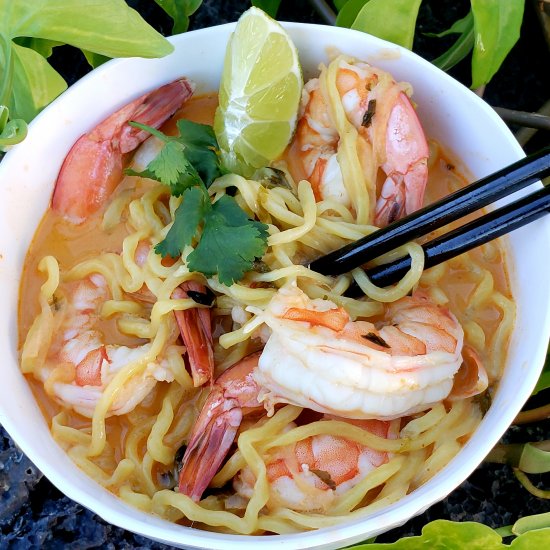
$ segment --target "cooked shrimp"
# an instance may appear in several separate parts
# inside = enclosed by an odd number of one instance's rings
[[[246,357],[228,369],[218,377],[194,425],[183,459],[179,480],[179,491],[198,501],[202,494],[220,467],[234,440],[244,415],[264,409],[257,399],[259,389],[252,377],[252,371],[257,366],[259,353],[255,353]]]
[[[397,301],[388,308],[384,322],[378,327],[367,321],[351,322],[347,313],[328,300],[311,300],[295,286],[289,285],[279,290],[266,310],[259,313],[272,332],[261,355],[254,379],[263,389],[259,397],[269,405],[283,402],[342,417],[360,419],[391,419],[425,410],[448,396],[453,386],[453,378],[462,364],[463,330],[453,314],[445,308],[434,305],[420,292]]]
[[[192,308],[182,311],[173,311],[184,343],[186,347],[194,386],[198,387],[206,383],[212,383],[214,372],[214,360],[210,310],[205,308]],[[171,294],[175,298],[188,298],[188,290],[204,294],[205,286],[192,280],[182,284]]]
[[[338,495],[352,488],[374,469],[387,462],[389,458],[388,452],[376,451],[340,436],[324,435],[316,435],[284,447],[276,447],[266,460],[267,477],[269,484],[269,499],[266,506],[271,509],[282,507],[289,508],[297,511],[325,513]],[[389,439],[396,437],[399,421],[393,422],[374,420],[350,421],[351,423],[380,437]],[[256,479],[251,469],[246,466],[234,479],[233,485],[237,495],[246,501],[252,497]],[[228,504],[239,506],[238,500],[232,497]]]
[[[52,343],[50,354],[39,374],[44,383],[48,383],[50,376],[58,366],[63,367],[64,375],[59,379],[52,382],[50,386],[55,398],[64,405],[87,417],[92,417],[95,407],[108,384],[120,370],[130,363],[137,360],[149,351],[151,343],[135,347],[120,346],[104,343],[102,334],[95,327],[101,305],[109,296],[107,284],[103,276],[95,274],[69,286],[65,302],[57,314],[63,316],[58,334]],[[158,381],[171,381],[175,378],[166,361],[150,362],[142,374],[131,378],[116,396],[108,411],[108,415],[121,415],[131,411],[148,395]]]
[[[381,169],[385,175],[385,180],[381,186],[376,204],[374,223],[379,226],[384,226],[422,207],[428,172],[427,168],[428,146],[420,122],[408,97],[404,92],[402,85],[396,83],[388,73],[362,62],[351,62],[339,57],[336,84],[348,121],[359,131],[357,149],[365,178]],[[298,160],[290,159],[289,167],[294,179],[306,178],[312,184],[317,201],[329,198],[350,206],[350,197],[337,156],[340,139],[335,123],[332,119],[327,92],[320,83],[320,79],[316,78],[306,83],[301,115],[292,147]]]
[[[183,342],[186,347],[190,370],[194,386],[198,387],[213,381],[214,367],[213,341],[211,327],[211,316],[210,309],[202,308],[190,308],[190,309],[174,312]],[[176,299],[185,299],[189,297],[186,291],[193,291],[200,294],[205,294],[205,286],[195,281],[186,281],[173,291],[172,297]],[[135,250],[135,258],[137,265],[144,266],[151,248],[150,244],[141,240]],[[131,294],[138,301],[155,304],[156,296],[144,285],[140,290]]]
[[[194,85],[186,79],[181,79],[143,95],[125,106],[101,122],[92,130],[78,139],[69,152],[62,165],[57,179],[52,200],[52,208],[73,223],[80,224],[104,204],[120,181],[122,176],[124,155],[136,149],[139,144],[149,137],[149,133],[130,126],[128,121],[134,121],[158,128],[193,94]]]

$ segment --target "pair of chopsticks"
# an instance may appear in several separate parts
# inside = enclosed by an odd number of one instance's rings
[[[404,244],[444,226],[482,208],[503,197],[510,195],[539,180],[550,175],[550,146],[541,150],[446,197],[370,235],[315,260],[308,266],[313,270],[326,275],[339,275],[350,271]],[[430,241],[422,245],[425,256],[425,270],[536,220],[550,211],[550,185]],[[411,259],[407,256],[388,263],[367,269],[366,273],[373,284],[381,287],[390,285],[400,280],[411,267]],[[361,295],[360,289],[354,284],[345,293],[349,296]]]

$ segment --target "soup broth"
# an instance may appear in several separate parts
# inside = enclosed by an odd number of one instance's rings
[[[481,420],[485,401],[481,395],[455,401],[445,400],[424,412],[416,412],[389,421],[394,434],[387,437],[387,448],[377,451],[385,454],[376,475],[360,482],[358,488],[334,497],[334,511],[322,517],[318,510],[288,509],[269,499],[251,519],[247,513],[260,491],[249,494],[249,501],[231,487],[231,481],[238,473],[241,485],[265,463],[277,456],[269,440],[286,433],[293,434],[297,426],[313,426],[310,437],[318,437],[323,422],[319,413],[308,413],[290,404],[277,409],[273,417],[255,416],[245,419],[240,429],[239,447],[234,447],[200,504],[172,490],[176,484],[182,447],[187,444],[191,430],[211,387],[194,388],[181,355],[184,351],[173,319],[161,319],[177,373],[172,381],[158,381],[143,400],[125,414],[83,416],[60,401],[52,391],[52,384],[64,381],[71,369],[60,364],[45,381],[38,365],[25,374],[56,439],[79,467],[119,497],[139,508],[185,524],[235,533],[267,533],[290,532],[320,527],[365,514],[402,497],[435,475],[460,449]],[[80,266],[119,254],[138,230],[129,213],[130,206],[147,194],[157,194],[151,207],[159,220],[176,206],[156,182],[127,175],[109,206],[79,225],[72,225],[51,209],[45,214],[27,255],[21,286],[19,313],[20,345],[23,349],[34,322],[44,309],[40,296],[46,273],[41,262],[46,256],[57,259],[61,280],[49,304],[53,313],[66,302],[79,277],[87,277],[90,270]],[[479,356],[489,376],[489,395],[501,375],[514,316],[514,307],[506,270],[506,253],[503,243],[497,240],[424,272],[417,287],[436,304],[452,311],[465,331],[464,343]],[[247,274],[233,291],[213,285],[217,298],[211,313],[215,342],[216,375],[262,345],[259,332],[247,337],[241,327],[252,319],[246,306],[263,307],[285,280]],[[101,310],[94,326],[106,345],[136,347],[148,344],[154,306],[145,300],[134,307],[127,304],[139,290],[121,292],[111,313]],[[433,201],[465,185],[465,180],[436,142],[431,144],[426,202]],[[216,93],[191,98],[163,130],[168,134],[176,133],[175,119],[183,118],[211,125],[217,103]],[[286,190],[251,187],[262,200],[282,203],[289,213],[283,222],[259,207],[265,222],[288,230],[294,217],[302,215]],[[383,322],[386,306],[367,300],[352,305],[352,318]],[[313,242],[303,240],[283,250],[298,261],[312,257]],[[338,299],[333,289],[314,290],[309,280],[299,279],[298,286],[313,298]],[[273,249],[263,258],[272,273],[281,268],[282,251]],[[350,241],[332,234],[321,247],[327,251]],[[246,205],[247,185],[238,180],[236,195],[240,204]],[[238,306],[237,295],[252,288],[256,293]],[[274,165],[285,171],[293,149]],[[171,269],[169,261],[158,262],[156,270]],[[339,435],[340,424],[334,424],[332,435]],[[224,194],[226,188],[219,185],[213,193]]]

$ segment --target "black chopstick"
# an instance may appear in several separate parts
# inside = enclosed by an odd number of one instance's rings
[[[347,272],[408,242],[428,233],[479,209],[503,197],[511,194],[550,174],[550,146],[549,146],[444,198],[394,223],[344,247],[315,260],[309,266],[312,270],[328,275],[338,275]]]
[[[425,256],[425,264],[423,268],[427,269],[512,231],[536,220],[550,212],[550,185],[538,191],[483,216],[467,224],[422,245]],[[407,256],[385,264],[366,270],[367,275],[372,283],[381,287],[388,286],[400,280],[411,267],[411,258]],[[364,294],[357,284],[353,283],[346,292],[345,296],[356,297]]]

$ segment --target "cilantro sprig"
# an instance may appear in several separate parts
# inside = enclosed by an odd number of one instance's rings
[[[162,149],[142,172],[127,170],[127,174],[154,179],[170,187],[173,196],[182,196],[182,202],[175,212],[173,223],[164,240],[155,246],[155,252],[163,257],[179,257],[186,246],[195,243],[195,248],[187,257],[189,270],[201,272],[208,278],[217,274],[220,282],[228,286],[242,278],[245,272],[251,270],[255,260],[262,257],[267,247],[268,234],[266,225],[249,218],[232,196],[224,195],[217,202],[212,203],[207,189],[216,178],[227,172],[220,160],[219,147],[211,126],[180,119],[177,124],[180,135],[175,137],[168,136],[153,128],[132,121],[133,126],[147,131],[164,141]]]

